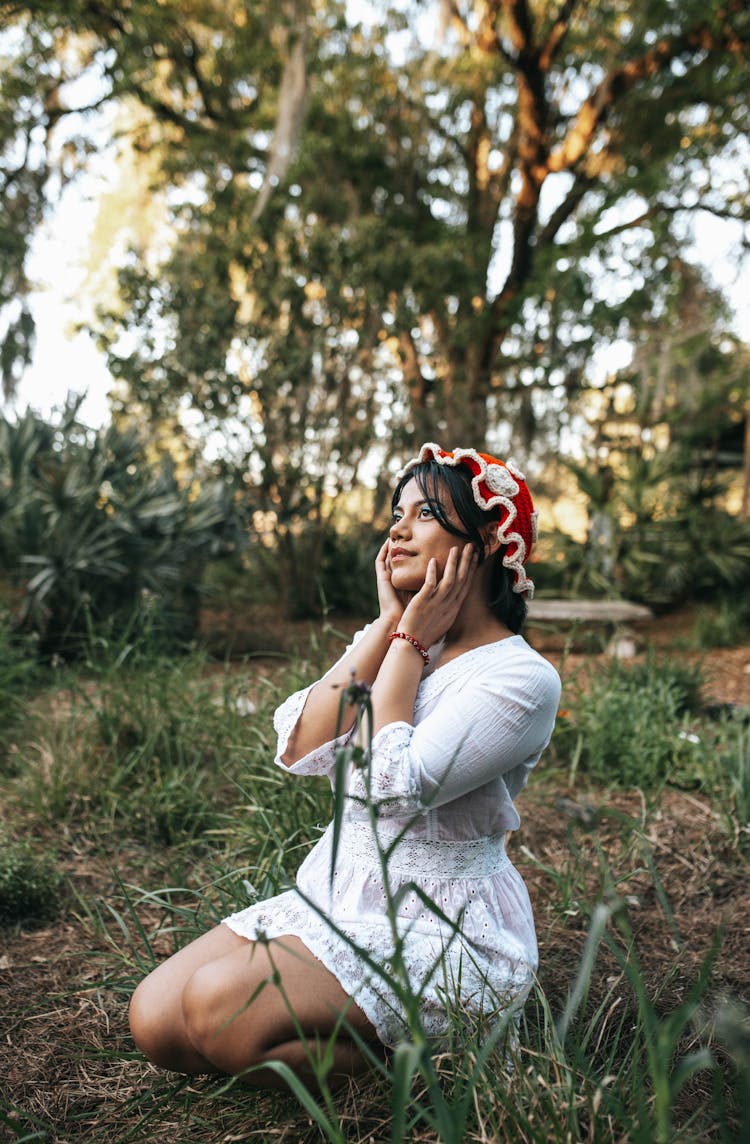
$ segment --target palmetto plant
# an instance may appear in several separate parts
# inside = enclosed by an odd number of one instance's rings
[[[566,461],[582,492],[589,498],[591,516],[606,517],[609,524],[606,551],[598,552],[594,528],[583,550],[564,549],[569,566],[571,583],[577,590],[615,593],[656,605],[672,605],[722,591],[741,595],[747,592],[750,563],[750,527],[721,508],[723,485],[719,477],[692,464],[690,452],[676,447],[649,457],[634,449],[621,459],[617,468],[588,471],[587,466]]]
[[[206,561],[239,538],[239,525],[228,488],[213,481],[187,486],[179,480],[170,457],[149,458],[146,440],[137,429],[112,426],[93,434],[76,420],[77,404],[68,404],[58,424],[48,424],[30,411],[16,421],[0,419],[0,574],[16,588],[16,617],[26,627],[38,632],[47,651],[70,650],[90,623],[120,625],[147,601],[180,636],[190,635],[197,614],[196,599]]]

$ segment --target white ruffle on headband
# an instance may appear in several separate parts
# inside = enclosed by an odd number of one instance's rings
[[[402,478],[418,465],[431,461],[450,467],[465,466],[472,472],[472,489],[474,500],[482,510],[488,511],[499,506],[501,513],[497,528],[497,539],[506,549],[502,564],[512,570],[514,578],[513,591],[532,599],[535,585],[524,569],[538,535],[538,513],[534,508],[524,475],[511,459],[506,462],[472,449],[456,449],[449,453],[433,442],[422,445],[418,456],[407,463],[397,475]]]

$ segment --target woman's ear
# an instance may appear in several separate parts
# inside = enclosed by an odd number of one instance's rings
[[[486,525],[481,531],[484,544],[484,558],[486,559],[491,556],[502,546],[497,533],[497,522]]]

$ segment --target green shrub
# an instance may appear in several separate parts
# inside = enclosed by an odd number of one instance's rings
[[[726,807],[733,834],[737,843],[744,849],[750,849],[750,725],[746,722],[736,725],[734,738],[730,738],[724,750],[718,752],[719,783],[717,783],[719,800]]]
[[[26,702],[33,685],[39,678],[39,668],[36,643],[34,639],[14,629],[8,613],[0,609],[0,764],[4,759],[13,734],[23,717]]]
[[[707,649],[737,646],[747,638],[750,631],[750,593],[744,594],[730,594],[716,607],[702,606],[697,613],[693,627],[693,641],[698,647]]]
[[[617,595],[654,606],[670,607],[690,601],[705,600],[734,594],[739,599],[750,594],[750,523],[725,511],[727,477],[716,469],[708,439],[698,448],[696,438],[681,438],[676,422],[672,448],[648,454],[640,446],[626,447],[617,468],[565,461],[588,500],[591,527],[586,543],[579,545],[565,537],[554,538],[554,556],[566,570],[565,590],[573,594]]]
[[[0,836],[0,925],[6,926],[19,922],[42,923],[57,915],[61,909],[63,898],[63,878],[52,855],[45,853],[38,855],[33,853],[28,843],[11,840]]]
[[[367,540],[354,534],[342,535],[329,531],[325,540],[318,586],[320,601],[328,610],[341,615],[367,616],[377,613],[377,593],[374,569],[377,553],[382,543],[382,537],[372,535],[371,530]]]
[[[20,591],[19,620],[40,636],[46,653],[78,651],[85,631],[108,623],[119,631],[145,608],[175,640],[188,640],[196,630],[199,592],[206,562],[240,538],[239,524],[228,486],[216,481],[180,478],[169,456],[155,457],[148,440],[139,430],[112,425],[96,433],[78,423],[74,403],[67,406],[58,424],[48,424],[29,411],[18,421],[0,418],[0,570]]]
[[[553,739],[557,756],[567,757],[573,773],[578,769],[608,784],[656,789],[677,771],[699,774],[702,769],[702,742],[689,730],[688,717],[698,703],[701,676],[699,669],[689,664],[649,657],[643,663],[627,664],[613,659],[608,670],[597,672],[576,708]]]

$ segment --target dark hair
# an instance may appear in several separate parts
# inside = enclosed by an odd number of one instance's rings
[[[500,518],[500,509],[483,510],[476,504],[471,486],[472,474],[465,466],[452,467],[429,460],[411,468],[398,483],[392,497],[392,509],[396,509],[405,486],[413,477],[439,524],[448,532],[470,542],[478,552],[480,564],[485,560],[485,543],[482,531],[487,523]],[[515,633],[520,632],[526,619],[526,602],[522,595],[513,591],[514,577],[513,571],[502,564],[508,546],[503,546],[489,558],[492,563],[492,572],[490,577],[488,606],[493,615]],[[446,491],[449,495],[452,505],[462,525],[462,529],[449,519],[444,499]]]

